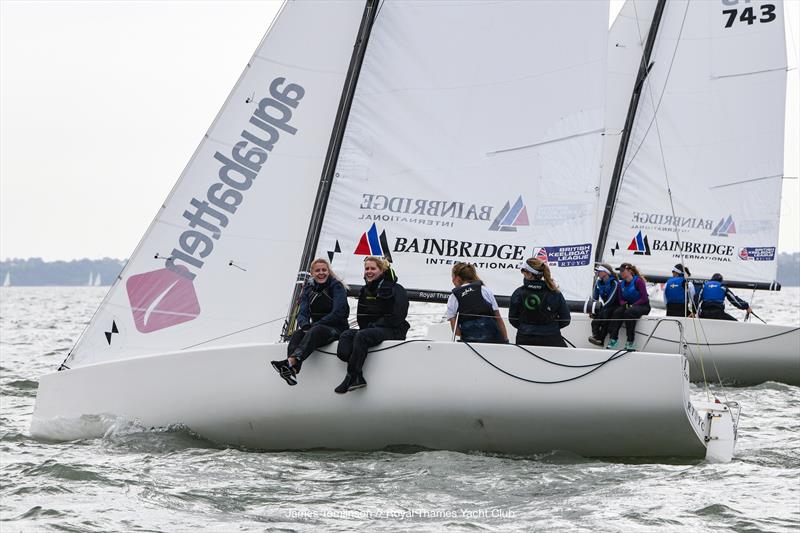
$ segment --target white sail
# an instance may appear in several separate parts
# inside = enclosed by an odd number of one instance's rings
[[[566,298],[582,299],[591,278],[597,192],[600,180],[608,3],[595,1],[533,2],[434,1],[413,3],[387,0],[381,4],[367,49],[341,149],[317,252],[332,257],[334,269],[352,284],[362,283],[362,261],[365,255],[390,255],[405,287],[434,292],[449,291],[451,265],[458,260],[475,263],[482,278],[498,295],[509,295],[522,281],[516,267],[531,254],[547,259]]]
[[[86,286],[94,286],[94,275],[91,271],[89,274],[88,282],[87,280]]]
[[[207,344],[220,340],[226,343],[277,340],[295,281],[323,163],[364,6],[358,2],[324,1],[287,2],[264,38],[171,193],[68,360],[67,367]]]
[[[10,272],[6,272],[5,277],[3,283],[3,287],[7,287],[11,286],[11,279]]]
[[[666,5],[652,56],[652,69],[647,77],[626,156],[622,178],[603,258],[611,262],[634,261],[644,272],[667,275],[676,262],[684,261],[695,276],[707,277],[718,271],[728,279],[763,282],[775,279],[780,195],[783,167],[786,64],[783,5],[777,1],[754,1],[692,2],[673,0]]]
[[[95,277],[93,281],[93,286],[102,286],[102,279],[101,274],[98,273]]]

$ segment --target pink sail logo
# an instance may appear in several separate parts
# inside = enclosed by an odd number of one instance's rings
[[[182,266],[176,266],[175,271],[166,268],[132,276],[127,280],[126,287],[136,328],[140,333],[148,333],[177,325],[195,319],[200,313],[200,308],[195,290],[191,279],[176,270],[189,270]]]

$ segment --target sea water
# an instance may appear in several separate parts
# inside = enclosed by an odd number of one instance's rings
[[[703,461],[621,461],[586,458],[560,451],[526,456],[424,450],[407,448],[365,453],[343,452],[257,452],[216,445],[179,426],[155,431],[107,420],[85,419],[81,424],[102,424],[106,431],[104,437],[53,443],[31,438],[29,431],[39,375],[55,370],[84,328],[106,291],[102,288],[39,288],[9,287],[0,290],[0,531],[165,531],[334,531],[360,529],[375,531],[793,531],[800,529],[800,388],[776,383],[726,390],[729,399],[739,400],[743,408],[735,457],[730,464],[709,464]],[[788,288],[778,293],[757,293],[753,306],[758,315],[772,323],[800,326],[800,288]],[[422,337],[427,325],[441,320],[442,306],[413,303],[411,311],[412,335]],[[65,427],[64,432],[81,432],[81,427]],[[694,392],[702,398],[702,388],[692,385]]]

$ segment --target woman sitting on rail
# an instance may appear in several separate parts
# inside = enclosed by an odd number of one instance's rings
[[[397,281],[397,277],[387,261],[379,257],[369,256],[364,261],[364,279],[366,283],[361,289],[358,299],[357,318],[359,329],[348,329],[341,334],[336,355],[343,361],[347,362],[347,373],[341,384],[335,388],[335,392],[341,394],[367,386],[362,369],[370,347],[376,346],[385,340],[404,340],[410,326],[406,320],[409,304],[406,291]]]
[[[571,319],[569,308],[563,295],[552,278],[547,264],[536,258],[529,258],[521,267],[523,278],[523,285],[515,290],[510,299],[509,312],[509,321],[518,331],[515,344],[545,346],[568,347],[560,333],[561,329],[569,325]]]
[[[591,316],[593,319],[591,323],[592,335],[588,339],[589,343],[602,347],[608,334],[609,324],[614,311],[619,305],[619,282],[616,275],[610,265],[603,263],[595,266],[596,279],[592,297],[599,302],[602,306],[598,312]]]
[[[618,269],[620,273],[619,300],[620,306],[614,312],[609,327],[610,340],[607,349],[617,349],[619,331],[624,322],[627,338],[624,350],[635,350],[635,329],[637,320],[642,316],[650,313],[649,297],[646,288],[646,279],[641,275],[636,267],[629,263],[623,263]]]
[[[286,360],[272,361],[271,365],[289,385],[297,385],[296,377],[304,360],[318,348],[337,340],[342,331],[348,329],[349,306],[347,300],[347,288],[331,269],[328,260],[318,258],[313,261],[310,268],[311,278],[306,284],[301,294],[297,319],[297,327],[289,341]]]
[[[473,265],[458,261],[451,270],[452,282],[455,287],[448,299],[446,317],[450,321],[451,327],[461,338],[465,342],[508,343],[508,335],[494,295],[483,283],[478,276]]]

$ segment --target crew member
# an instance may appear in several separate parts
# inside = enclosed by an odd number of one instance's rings
[[[715,273],[710,280],[705,282],[699,294],[699,314],[700,318],[728,320],[734,321],[737,319],[725,312],[725,301],[726,299],[733,305],[739,309],[745,310],[748,316],[752,311],[748,303],[732,293],[728,287],[723,284],[723,277],[720,273]]]
[[[297,319],[297,328],[292,335],[288,344],[286,360],[272,361],[271,365],[289,385],[297,385],[297,376],[304,360],[318,348],[337,340],[342,331],[348,329],[349,306],[347,300],[347,288],[332,270],[327,259],[318,258],[313,261],[310,268],[311,278],[304,287],[300,297]]]
[[[665,282],[663,298],[665,303],[667,316],[681,316],[679,317],[693,316],[693,305],[695,301],[695,289],[693,283],[686,278],[686,276],[691,276],[689,269],[680,263],[674,266],[672,270],[672,277]]]
[[[617,349],[619,331],[624,323],[626,329],[627,341],[625,345],[625,350],[635,350],[635,329],[637,320],[644,315],[649,314],[650,310],[649,298],[646,288],[646,279],[641,275],[636,267],[629,263],[624,263],[618,268],[620,272],[619,299],[619,306],[613,313],[609,328],[610,340],[607,349]]]
[[[337,351],[337,356],[343,361],[347,362],[347,373],[341,384],[335,388],[335,392],[341,394],[364,387],[368,384],[363,376],[363,366],[368,353],[368,348],[375,346],[386,340],[404,340],[410,326],[406,320],[408,312],[409,303],[406,291],[397,281],[397,277],[389,263],[381,257],[369,256],[364,261],[364,276],[365,284],[361,289],[358,299],[357,318],[359,329],[348,329],[340,335]]]
[[[609,323],[614,311],[619,305],[618,287],[619,283],[617,276],[610,265],[605,264],[598,264],[595,268],[596,278],[592,298],[600,303],[600,310],[590,317],[594,319],[591,321],[592,335],[587,340],[592,344],[599,346],[603,346],[609,327]]]
[[[450,321],[451,327],[465,342],[508,343],[508,335],[495,296],[483,283],[478,276],[473,265],[458,261],[451,270],[452,282],[455,287],[448,299],[446,317]]]
[[[520,266],[523,277],[523,285],[515,290],[510,299],[509,312],[509,320],[512,326],[517,328],[516,344],[546,346],[567,347],[560,330],[570,324],[570,311],[565,299],[552,278],[548,264],[536,258],[529,258]]]

